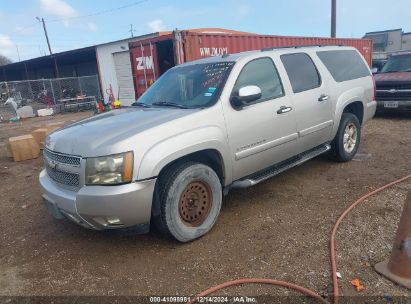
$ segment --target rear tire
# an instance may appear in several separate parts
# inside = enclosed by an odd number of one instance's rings
[[[328,155],[334,160],[340,162],[347,162],[351,160],[355,155],[359,147],[361,134],[361,126],[358,119],[354,114],[350,113],[343,113],[341,119],[339,127],[336,136],[331,144],[331,149]]]
[[[222,189],[220,180],[216,173],[209,167],[203,164],[194,162],[188,162],[181,164],[177,164],[167,169],[160,177],[156,187],[155,204],[160,207],[160,214],[153,218],[155,226],[163,233],[172,236],[180,242],[188,242],[193,240],[202,236],[211,230],[220,212],[222,201]]]

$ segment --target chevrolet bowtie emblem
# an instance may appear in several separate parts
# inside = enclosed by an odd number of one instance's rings
[[[387,92],[391,93],[395,93],[398,91],[395,89],[391,89]]]
[[[57,163],[51,160],[49,160],[48,159],[47,164],[49,168],[55,170],[53,169],[57,169]]]

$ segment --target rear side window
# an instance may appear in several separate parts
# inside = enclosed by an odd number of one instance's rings
[[[336,82],[341,82],[346,81],[363,77],[370,76],[370,73],[368,68],[356,50],[334,50],[332,51],[321,51],[316,53],[320,59],[324,64]]]
[[[281,59],[286,70],[290,81],[292,86],[293,92],[296,93],[308,90],[319,87],[321,84],[321,80],[317,70],[311,58],[308,54],[304,53],[297,53],[293,54],[282,55]]]
[[[236,92],[242,87],[252,85],[258,86],[261,90],[262,94],[260,100],[256,101],[259,102],[264,100],[273,99],[284,95],[282,85],[277,71],[272,60],[269,58],[266,57],[262,58],[255,59],[246,64],[241,71],[237,79],[232,92]]]

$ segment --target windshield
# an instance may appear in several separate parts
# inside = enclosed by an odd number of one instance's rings
[[[411,72],[411,54],[409,55],[402,55],[394,56],[390,57],[386,64],[385,64],[381,70],[381,73],[398,72]]]
[[[173,68],[169,70],[164,74],[140,97],[135,105],[158,106],[166,106],[182,108],[201,108],[213,105],[219,95],[221,90],[224,85],[225,80],[234,62],[220,62],[216,63],[197,64]]]

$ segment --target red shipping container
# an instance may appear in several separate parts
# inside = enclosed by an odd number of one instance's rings
[[[255,34],[221,29],[197,29],[191,30],[175,31],[171,33],[165,33],[161,36],[157,37],[130,43],[130,49],[136,98],[142,95],[149,86],[162,74],[168,69],[176,65],[186,62],[191,61],[210,56],[218,56],[253,50],[258,50],[266,48],[294,46],[323,45],[338,45],[351,46],[357,48],[364,57],[370,67],[372,63],[372,40],[368,39],[331,38],[319,37],[304,37],[282,36],[259,35]]]

